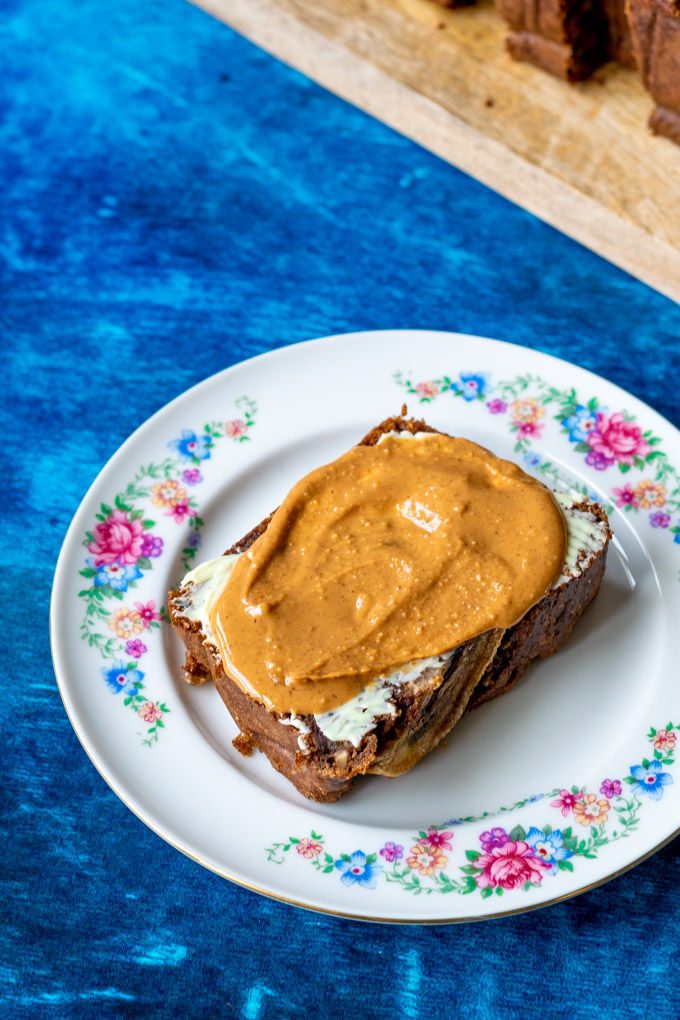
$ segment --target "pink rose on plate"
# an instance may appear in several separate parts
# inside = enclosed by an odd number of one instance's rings
[[[600,455],[608,466],[616,462],[626,465],[633,465],[635,456],[644,457],[652,448],[643,437],[641,428],[632,422],[626,421],[621,411],[610,415],[598,411],[595,426],[588,432],[587,441],[594,453]]]
[[[539,884],[547,871],[551,871],[551,866],[535,855],[532,847],[524,841],[510,841],[481,855],[475,862],[475,866],[483,869],[482,874],[477,877],[478,888],[493,888],[512,889],[520,887],[526,883]]]
[[[94,530],[94,541],[88,544],[87,549],[94,554],[96,567],[118,561],[122,564],[129,565],[135,564],[137,560],[142,554],[143,536],[144,528],[141,520],[129,520],[127,512],[116,509],[103,521],[97,524]]]

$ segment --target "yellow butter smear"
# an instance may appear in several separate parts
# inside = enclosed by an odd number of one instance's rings
[[[346,703],[373,678],[401,664],[440,654],[487,630],[511,626],[548,591],[560,573],[565,553],[565,519],[548,489],[513,464],[466,440],[433,432],[410,442],[392,434],[373,446],[358,445],[337,460],[310,473],[294,486],[262,535],[238,561],[210,616],[226,672],[251,696],[278,713],[317,714]]]

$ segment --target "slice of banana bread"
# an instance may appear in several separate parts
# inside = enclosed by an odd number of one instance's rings
[[[663,135],[680,145],[680,0],[627,0],[627,10],[632,32],[634,49],[643,82],[656,104],[649,121],[650,128],[656,134]]]
[[[508,630],[492,629],[441,655],[412,662],[369,684],[360,695],[338,709],[318,715],[284,716],[273,713],[247,695],[225,672],[204,606],[211,583],[224,585],[231,563],[267,529],[271,515],[220,557],[191,573],[169,597],[169,610],[174,629],[186,647],[185,681],[194,685],[211,678],[240,730],[234,744],[239,751],[249,755],[255,747],[266,754],[271,764],[305,796],[316,801],[335,801],[349,790],[356,775],[367,773],[396,776],[410,769],[444,737],[467,710],[508,691],[534,658],[551,655],[566,641],[576,621],[597,594],[604,570],[610,533],[605,512],[597,503],[558,495],[568,527],[569,544],[563,572],[557,583],[520,621]],[[436,432],[422,421],[397,417],[383,422],[360,441],[373,446],[386,432]]]

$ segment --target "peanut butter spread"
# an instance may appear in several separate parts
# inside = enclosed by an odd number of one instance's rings
[[[417,442],[389,434],[374,446],[357,446],[330,464],[313,471],[294,486],[264,532],[238,560],[210,616],[226,672],[251,696],[278,713],[317,714],[346,703],[375,677],[400,664],[442,653],[489,629],[510,627],[547,592],[560,573],[565,554],[565,520],[550,491],[516,466],[470,441],[436,433],[419,435]]]

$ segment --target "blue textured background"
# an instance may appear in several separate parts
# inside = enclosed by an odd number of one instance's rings
[[[186,3],[5,0],[0,1],[2,364],[11,381],[1,403],[3,463],[2,589],[5,639],[1,767],[3,865],[0,913],[0,1014],[4,1017],[232,1016],[251,1020],[318,1016],[483,1018],[539,1015],[678,1016],[678,841],[632,872],[585,896],[537,913],[462,928],[384,927],[313,915],[235,887],[181,856],[134,818],[99,777],[73,734],[60,702],[50,660],[47,620],[52,571],[68,522],[95,474],[130,432],[160,406],[198,380],[245,357],[315,335],[377,327],[421,326],[498,336],[565,357],[614,379],[679,424],[680,308],[274,60]]]

